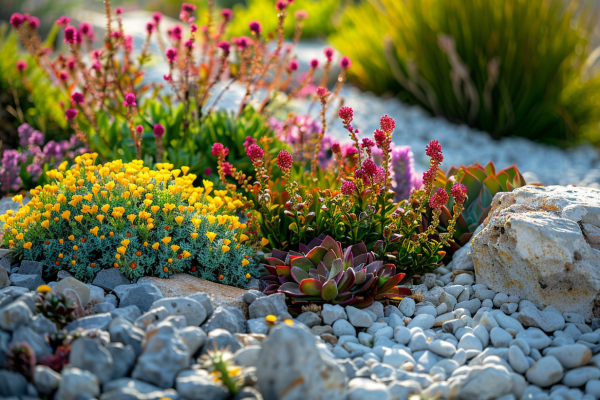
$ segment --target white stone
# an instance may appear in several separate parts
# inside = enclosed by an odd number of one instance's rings
[[[348,385],[349,389],[347,397],[347,400],[390,400],[391,398],[389,390],[384,384],[372,381],[371,379],[359,378],[353,378]]]
[[[518,308],[518,304],[514,303],[505,303],[500,307],[501,311],[508,315],[510,315],[516,312]]]
[[[490,335],[486,328],[482,325],[478,325],[473,331],[472,333],[481,341],[484,348],[488,346],[490,338]]]
[[[406,297],[400,302],[399,309],[405,316],[410,317],[414,316],[415,310],[415,306],[416,306],[415,302],[412,298]]]
[[[476,336],[471,333],[467,333],[461,337],[460,341],[458,345],[458,348],[468,350],[473,350],[482,351],[483,347],[481,342]]]
[[[562,383],[570,387],[579,387],[585,385],[588,381],[592,380],[596,380],[600,379],[600,369],[593,366],[586,366],[574,369],[573,369],[565,373]]]
[[[524,331],[523,325],[516,319],[506,315],[500,311],[494,310],[493,312],[494,318],[500,327],[508,331],[509,330],[519,332]]]
[[[452,270],[455,271],[459,270],[468,271],[474,271],[474,265],[471,253],[470,243],[457,250],[454,254],[452,261]]]
[[[471,285],[474,283],[474,279],[472,275],[464,273],[456,276],[454,280],[454,284],[459,285]]]
[[[515,345],[509,346],[508,355],[508,361],[511,367],[518,373],[523,374],[529,369],[529,363],[526,357],[521,348]]]
[[[207,316],[207,312],[203,305],[196,301],[189,298],[179,297],[175,297],[171,298],[165,298],[155,301],[152,306],[152,309],[162,307],[166,308],[170,315],[181,315],[185,317],[187,322],[187,326],[200,326],[205,320]]]
[[[482,301],[482,307],[492,308],[494,305],[492,300],[490,299],[486,299]]]
[[[373,323],[372,319],[367,312],[363,311],[351,306],[347,306],[346,311],[348,318],[349,322],[355,327],[360,327],[369,328]]]
[[[349,335],[356,336],[356,330],[347,320],[343,319],[339,319],[334,322],[334,323],[332,327],[333,329],[333,333],[337,336],[339,337],[345,335]]]
[[[543,331],[538,328],[533,328],[533,327],[517,334],[515,338],[520,338],[526,341],[529,346],[533,349],[541,350],[549,346],[552,341]]]
[[[586,365],[592,359],[592,352],[590,348],[581,344],[574,344],[553,348],[549,348],[545,355],[555,357],[562,365],[566,369],[572,369]]]
[[[428,347],[430,351],[442,357],[449,358],[453,356],[456,351],[456,347],[452,344],[446,341],[442,340],[436,340],[429,343]]]
[[[411,333],[409,329],[405,327],[401,326],[399,326],[394,329],[394,338],[399,344],[406,345],[410,342],[411,337]]]
[[[514,386],[513,379],[509,371],[503,366],[491,364],[480,366],[476,366],[472,368],[461,367],[454,372],[455,379],[450,380],[450,392],[456,394],[454,398],[465,400],[481,400],[498,399],[513,392]],[[458,378],[456,374],[463,368],[465,368]]]
[[[493,300],[494,306],[497,308],[501,308],[502,305],[509,302],[509,296],[504,293],[498,293],[494,296]]]
[[[325,325],[333,325],[334,322],[339,319],[347,319],[347,315],[343,307],[339,305],[324,304],[321,312],[321,316]]]
[[[553,332],[559,330],[563,330],[565,326],[565,322],[564,318],[561,314],[550,311],[540,311],[536,308],[528,307],[520,311],[517,320],[526,326],[538,327],[546,332]]]
[[[397,348],[391,349],[386,349],[382,359],[382,363],[390,365],[395,368],[400,368],[404,363],[409,362],[414,365],[416,362],[412,355],[405,350]]]
[[[497,348],[502,347],[508,347],[513,338],[508,332],[501,328],[493,328],[490,333],[490,339],[493,346]]]
[[[433,327],[435,321],[435,317],[433,315],[427,314],[421,314],[412,319],[412,321],[407,325],[408,329],[410,329],[414,327],[419,327],[423,329],[429,329]]]
[[[492,203],[492,208],[481,232],[475,236],[471,249],[478,281],[496,291],[518,296],[541,304],[554,306],[561,312],[577,312],[591,318],[593,302],[600,291],[600,253],[588,243],[579,223],[600,227],[600,190],[587,188],[550,186],[546,187],[525,186],[508,193],[498,193]]]
[[[547,387],[559,382],[563,377],[563,368],[559,361],[555,358],[550,356],[540,358],[531,368],[527,369],[526,376],[527,380],[531,383],[541,387]]]
[[[99,395],[100,391],[98,379],[90,372],[76,368],[66,368],[62,370],[62,377],[60,385],[56,395],[56,399],[67,400],[76,400],[79,398],[93,398]]]
[[[600,399],[600,380],[591,380],[586,383],[585,390],[586,394],[593,396],[594,396],[595,399]]]

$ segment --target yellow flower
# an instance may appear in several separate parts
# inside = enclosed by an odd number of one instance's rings
[[[137,216],[134,214],[129,214],[127,217],[128,220],[133,224],[134,221]]]
[[[77,251],[78,250],[78,246],[76,245],[75,245],[72,247],[74,251]]]
[[[226,245],[223,245],[221,248],[223,253],[227,253],[230,249],[230,247]]]
[[[119,260],[121,257],[121,255],[119,254],[115,254],[115,258]]]
[[[17,240],[22,240],[24,236],[23,233],[19,233],[16,237]]]
[[[277,317],[273,315],[267,315],[265,318],[266,321],[270,323],[274,323],[277,319]]]
[[[26,249],[31,249],[32,245],[32,242],[28,242],[24,244],[23,243],[23,248]]]
[[[249,239],[249,237],[245,234],[241,234],[240,237],[239,241],[243,243],[245,241]]]
[[[194,232],[189,235],[192,237],[195,241],[198,235],[198,233]]]
[[[244,267],[249,264],[249,261],[247,259],[243,259],[242,262],[242,266]]]
[[[79,216],[75,216],[74,218],[77,222],[81,223],[82,219],[83,219],[83,215],[77,215]]]
[[[101,224],[102,222],[105,217],[106,216],[99,214],[101,215],[97,215],[96,218]]]
[[[184,250],[183,253],[182,252],[184,258],[189,258],[187,257],[191,256],[191,253],[187,251]]]
[[[211,215],[209,215],[208,218],[209,224],[213,224],[217,218]]]
[[[169,236],[165,237],[161,240],[166,246],[169,242],[170,244],[171,238],[172,237],[167,237]]]
[[[176,252],[181,248],[177,245],[172,245],[171,248],[174,252]]]
[[[187,166],[183,166],[182,165],[181,170],[185,176],[187,174],[190,168]]]
[[[68,220],[70,217],[71,212],[68,210],[67,210],[63,212],[61,216],[64,219]]]
[[[157,213],[160,209],[160,207],[156,205],[155,206],[151,206],[151,210],[153,213]]]
[[[41,225],[43,227],[47,229],[49,229],[49,222],[50,221],[46,220],[42,222]]]
[[[117,248],[117,252],[124,255],[127,249],[125,246],[121,246]]]
[[[265,238],[263,238],[262,237],[261,242],[262,247],[263,247],[267,246],[270,242],[269,243],[269,239]]]
[[[159,243],[157,242],[155,242],[152,246],[153,249],[156,250],[159,248]]]
[[[37,289],[38,292],[41,293],[48,293],[52,291],[52,289],[47,285],[40,285]]]
[[[286,325],[292,326],[294,325],[294,321],[290,319],[285,319],[284,322]]]
[[[251,277],[252,276],[248,273],[245,275],[246,279],[250,279]]]
[[[129,239],[125,239],[121,241],[121,245],[126,246],[128,246],[130,242]]]
[[[101,207],[102,212],[107,213],[109,211],[110,207],[110,205],[108,204],[106,204]]]
[[[212,243],[215,238],[216,238],[217,234],[213,232],[207,232],[206,235],[209,239],[211,243]]]
[[[183,223],[184,217],[182,216],[177,216],[175,219],[176,222],[180,225],[181,225],[182,221]]]
[[[75,240],[74,239],[74,235],[70,235],[69,237],[68,235],[68,239],[71,241]]]
[[[90,228],[90,233],[94,234],[96,237],[99,229],[99,227],[97,226],[95,227],[91,229]]]

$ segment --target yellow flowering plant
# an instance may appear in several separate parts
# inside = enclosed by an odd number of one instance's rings
[[[155,170],[145,166],[138,160],[128,163],[117,160],[103,164],[96,164],[97,153],[79,155],[70,169],[65,162],[57,169],[46,172],[49,183],[31,190],[31,201],[15,212],[10,211],[0,217],[0,222],[5,232],[2,244],[12,249],[12,258],[43,262],[45,276],[51,276],[61,270],[69,270],[78,280],[91,281],[100,269],[117,268],[131,280],[146,275],[166,278],[176,273],[188,273],[201,278],[241,287],[246,285],[251,276],[256,276],[245,224],[236,215],[243,206],[241,201],[227,196],[225,191],[214,190],[211,182],[203,180],[203,186],[197,187],[192,184],[198,178],[185,167],[174,169],[172,164],[157,164]],[[12,199],[22,203],[23,198],[19,195]]]

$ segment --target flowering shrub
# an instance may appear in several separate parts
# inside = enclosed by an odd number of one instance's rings
[[[0,167],[0,193],[4,192],[17,191],[23,188],[31,188],[36,183],[42,183],[44,170],[57,167],[66,159],[72,160],[78,155],[84,154],[87,150],[84,144],[80,142],[76,136],[72,136],[70,140],[57,141],[51,140],[44,144],[45,135],[27,124],[23,124],[18,129],[20,150],[7,149],[3,152]]]
[[[165,278],[177,273],[185,272],[202,278],[242,287],[253,274],[252,262],[249,258],[251,248],[245,244],[249,237],[243,233],[246,226],[233,213],[242,206],[241,202],[228,197],[224,191],[213,191],[213,184],[205,180],[203,188],[191,185],[196,176],[188,173],[188,168],[175,169],[169,164],[157,164],[157,171],[144,167],[142,161],[127,163],[117,160],[101,165],[94,165],[97,154],[85,154],[75,158],[75,165],[68,170],[66,161],[57,169],[46,172],[52,183],[31,190],[32,200],[15,213],[10,211],[0,216],[5,232],[3,244],[10,247],[15,258],[43,262],[45,275],[51,275],[62,269],[70,271],[76,278],[90,281],[100,269],[117,268],[131,279],[147,275]],[[15,201],[22,201],[22,196],[14,196]]]

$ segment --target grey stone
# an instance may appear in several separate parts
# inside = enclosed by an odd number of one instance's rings
[[[65,270],[59,270],[57,274],[57,280],[59,281],[63,279],[71,277],[72,279],[73,277],[73,275],[69,272]]]
[[[37,275],[41,277],[42,277],[43,271],[43,264],[40,262],[25,260],[23,260],[20,265],[19,273],[23,275]]]
[[[481,307],[481,300],[477,299],[470,299],[472,300],[463,301],[459,301],[456,305],[454,310],[462,308],[469,310],[470,314],[474,316]]]
[[[62,379],[58,390],[56,394],[55,398],[63,400],[77,400],[81,398],[91,399],[99,396],[100,392],[99,384],[98,380],[91,372],[72,367],[63,368],[62,375]]]
[[[299,315],[296,319],[298,321],[304,324],[310,328],[314,326],[321,325],[322,321],[322,320],[318,315],[313,312],[307,311],[309,312],[304,312]]]
[[[69,362],[71,366],[92,372],[97,377],[100,384],[107,382],[112,379],[112,373],[113,359],[111,353],[102,345],[97,338],[82,337],[73,341],[69,355]]]
[[[159,328],[149,332],[148,337],[141,355],[140,355],[132,373],[132,378],[142,380],[156,385],[162,388],[168,388],[173,387],[177,374],[184,369],[188,367],[190,359],[189,350],[185,343],[177,333],[174,328],[168,325],[164,325]]]
[[[92,315],[75,320],[67,324],[65,328],[68,331],[73,331],[79,328],[86,329],[95,329],[106,330],[112,319],[111,314],[109,313],[104,313],[102,314],[98,314]]]
[[[391,396],[389,390],[384,384],[372,381],[373,380],[362,378],[353,378],[348,385],[349,389],[348,391],[347,400],[391,400]]]
[[[338,337],[345,335],[357,336],[356,335],[356,330],[352,324],[346,320],[344,319],[340,319],[336,321],[335,321],[332,328],[333,328],[333,333]]]
[[[208,316],[212,315],[212,314],[214,310],[210,296],[207,293],[199,292],[186,296],[186,297],[196,301],[203,305],[206,311]]]
[[[296,325],[279,324],[272,329],[268,337],[264,342],[257,361],[257,383],[260,391],[265,399],[277,399],[284,398],[288,399],[341,400],[346,398],[347,379],[341,367],[329,356],[315,347],[316,339],[311,333]],[[281,374],[284,367],[286,372]]]
[[[111,313],[114,309],[115,311],[115,307],[112,303],[106,302],[102,302],[104,303],[98,303],[94,305],[93,309],[93,313],[96,314],[107,313]],[[112,313],[111,316],[112,318]]]
[[[208,337],[205,345],[202,351],[202,354],[206,354],[210,349],[210,351],[217,350],[223,350],[227,348],[231,353],[235,353],[235,352],[242,347],[238,341],[234,337],[231,332],[224,329],[216,329],[208,332]]]
[[[225,329],[232,333],[247,333],[247,326],[245,317],[240,309],[232,306],[225,307],[219,306],[214,311],[208,320],[202,325],[202,329],[207,333],[218,329]]]
[[[242,348],[235,352],[233,360],[234,360],[235,365],[246,367],[255,367],[257,362],[259,353],[262,347],[258,345],[247,346]]]
[[[200,326],[205,320],[207,316],[207,313],[203,305],[196,301],[188,298],[178,297],[173,297],[171,298],[165,298],[155,301],[152,306],[152,310],[159,307],[165,307],[170,315],[181,315],[185,317],[188,326]]]
[[[116,308],[118,305],[118,300],[116,296],[114,294],[110,293],[106,295],[105,296],[105,302],[107,302],[115,306]]]
[[[90,297],[89,301],[92,302],[97,303],[101,303],[105,301],[105,298],[104,289],[94,285],[87,283],[89,284],[86,284],[90,290]]]
[[[557,383],[563,378],[563,368],[559,361],[554,356],[541,357],[531,368],[526,371],[526,377],[529,382],[543,388],[543,387],[547,387]]]
[[[228,398],[229,394],[228,390],[219,380],[215,380],[206,370],[184,370],[177,377],[175,386],[178,393],[186,399],[193,400],[224,400]]]
[[[20,326],[29,324],[32,320],[33,316],[29,307],[23,300],[18,300],[0,309],[0,329],[11,331],[15,330]]]
[[[27,394],[27,381],[25,377],[17,373],[4,370],[0,370],[0,396],[21,396]]]
[[[139,308],[141,312],[145,312],[149,310],[154,302],[163,298],[163,296],[159,289],[155,285],[148,283],[136,283],[138,284],[123,285],[117,286],[114,290],[120,301],[119,306],[121,308],[126,307],[131,305],[135,305]]]
[[[456,276],[454,280],[454,284],[459,285],[471,285],[474,283],[474,279],[472,275],[465,273]]]
[[[145,330],[149,325],[156,324],[162,321],[168,317],[169,313],[165,307],[158,307],[152,309],[135,319],[135,326],[141,329]],[[130,307],[136,307],[135,305]],[[121,310],[120,308],[116,310]]]
[[[473,350],[482,351],[483,349],[481,341],[474,335],[470,333],[466,333],[468,334],[463,335],[460,340],[458,346],[458,348],[468,350]]]
[[[427,314],[422,314],[414,317],[411,322],[407,325],[407,328],[410,329],[415,327],[419,327],[425,330],[425,329],[429,329],[433,327],[435,321],[435,317],[433,315]]]
[[[548,311],[540,311],[536,308],[532,307],[527,307],[521,310],[517,319],[518,321],[527,326],[537,327],[547,332],[553,332],[559,330],[563,330],[565,326],[565,321],[563,316],[559,313]]]
[[[519,332],[516,336],[517,339],[523,339],[533,349],[541,350],[549,346],[552,341],[543,331],[538,328],[532,327],[522,332]]]
[[[181,329],[177,331],[187,346],[189,350],[189,355],[194,355],[197,351],[203,347],[206,342],[208,336],[201,328],[197,327],[188,326],[188,327]]]
[[[125,345],[131,345],[135,352],[136,356],[140,354],[142,350],[142,343],[146,335],[144,331],[136,327],[130,322],[127,319],[119,318],[112,321],[109,325],[108,329],[112,342],[119,342]]]
[[[140,309],[135,305],[131,305],[120,308],[117,308],[111,311],[110,312],[112,319],[119,318],[124,318],[131,322],[137,321],[140,317],[142,315]],[[168,311],[165,317],[168,316]]]
[[[505,303],[500,306],[501,311],[508,315],[510,315],[516,312],[518,308],[518,304],[514,303]]]
[[[368,307],[367,306],[364,310],[367,312],[371,312],[375,314],[377,319],[385,317],[384,316],[384,307],[382,303],[378,302],[374,302],[373,304]]]
[[[346,311],[348,318],[349,322],[355,327],[369,328],[374,324],[370,316],[364,311],[351,306],[347,306]]]
[[[7,270],[1,265],[0,266],[0,289],[10,285],[11,283],[10,279],[9,279]],[[0,262],[3,260],[5,259],[1,259]]]
[[[285,293],[277,293],[269,296],[259,298],[252,302],[248,308],[250,319],[265,317],[269,315],[273,315],[277,317],[288,314],[288,309],[285,300]]]
[[[23,342],[27,343],[31,347],[35,354],[38,359],[42,358],[44,356],[52,353],[52,348],[45,339],[45,337],[39,334],[32,329],[28,326],[21,326],[13,331],[12,338],[10,346],[11,346],[17,343]]]
[[[333,325],[334,322],[339,319],[347,319],[347,315],[343,307],[339,305],[324,304],[321,312],[321,316],[325,325]]]
[[[545,355],[555,357],[565,369],[571,369],[584,366],[592,359],[592,350],[588,347],[582,344],[572,344],[554,348],[549,348]]]
[[[570,387],[579,387],[585,385],[589,381],[596,380],[600,379],[600,369],[594,366],[585,366],[583,367],[576,368],[566,372],[563,378],[562,383]]]
[[[36,365],[33,372],[33,381],[37,390],[39,394],[49,396],[57,390],[60,384],[61,380],[61,375],[50,368],[44,365]]]
[[[502,347],[508,348],[510,343],[514,338],[508,332],[501,328],[494,327],[490,332],[490,339],[493,346],[497,348]]]
[[[493,300],[494,306],[497,308],[501,308],[502,305],[506,303],[509,303],[509,296],[503,293],[498,293],[494,296]]]
[[[267,325],[266,320],[263,318],[257,318],[255,319],[251,319],[247,321],[248,331],[250,333],[267,334],[269,331],[269,325]],[[318,324],[317,327],[319,327]]]
[[[416,362],[412,355],[407,351],[403,349],[399,348],[394,348],[390,349],[386,349],[383,356],[382,361],[385,364],[387,364],[395,368],[401,368],[406,362],[410,362],[414,365]]]
[[[457,380],[452,383],[452,390],[459,394],[457,397],[462,400],[474,400],[497,399],[503,398],[503,396],[511,394],[514,389],[513,377],[505,367],[493,364],[488,364],[480,366],[476,366],[470,369],[466,369],[463,375]]]
[[[45,284],[44,280],[37,274],[33,275],[26,275],[18,273],[13,273],[10,278],[13,285],[26,288],[31,291],[35,291],[40,286]]]
[[[409,329],[403,326],[399,326],[394,329],[394,339],[400,344],[405,345],[409,343],[411,338],[411,333]]]
[[[449,358],[453,356],[456,351],[456,347],[452,344],[443,340],[436,340],[429,343],[428,347],[430,351],[442,357]]]
[[[259,298],[265,297],[267,296],[263,293],[257,290],[252,289],[244,293],[243,297],[242,295],[242,300],[248,304],[252,304],[255,300]]]
[[[129,375],[135,364],[136,360],[136,353],[132,345],[124,345],[118,342],[108,343],[106,348],[111,355],[113,360],[112,372],[111,377],[112,380],[122,378]]]
[[[412,298],[406,297],[400,302],[399,309],[402,313],[403,314],[408,317],[412,317],[414,315],[415,311],[416,304],[414,300]]]
[[[510,365],[516,372],[520,374],[524,374],[529,368],[529,363],[526,357],[521,348],[515,345],[510,345],[508,352],[508,361]]]
[[[90,299],[91,290],[87,285],[78,280],[74,278],[66,278],[57,283],[55,290],[57,292],[64,292],[65,289],[71,289],[75,291],[79,297],[83,308],[86,307]]]
[[[117,287],[123,285],[127,285],[131,283],[128,278],[124,276],[118,268],[110,268],[99,271],[92,282],[93,285],[100,287],[107,291],[113,291]]]

